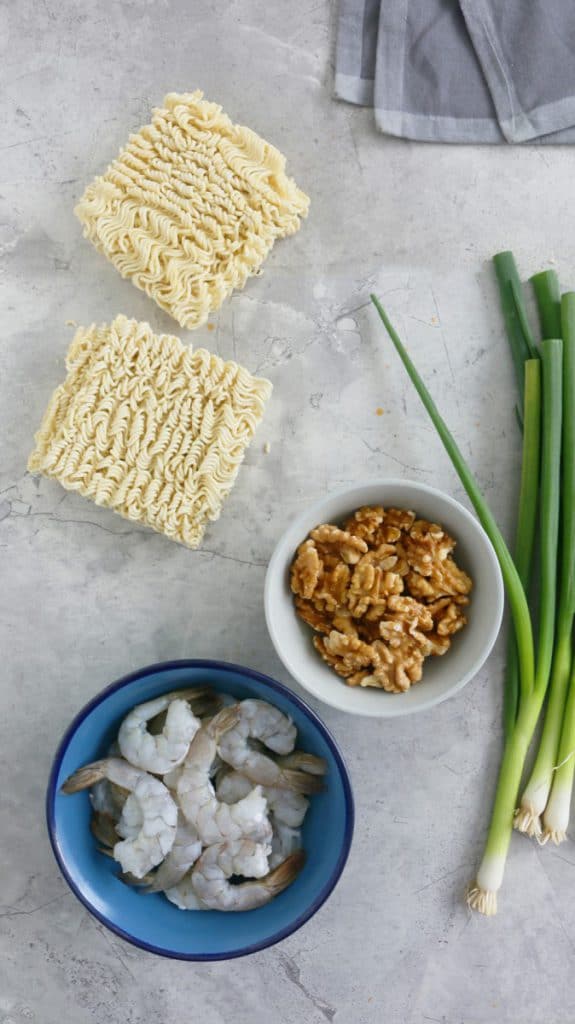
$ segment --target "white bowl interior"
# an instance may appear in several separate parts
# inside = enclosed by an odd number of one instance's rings
[[[281,539],[271,559],[266,577],[265,598],[266,621],[273,644],[285,667],[300,684],[317,698],[343,711],[377,717],[393,717],[429,708],[457,692],[478,672],[491,650],[500,628],[504,601],[503,581],[495,553],[482,527],[470,512],[449,496],[427,485],[398,479],[389,479],[358,485],[328,496],[315,504],[291,525]],[[457,541],[455,560],[471,576],[473,583],[467,626],[455,637],[447,655],[425,659],[423,679],[403,694],[389,694],[381,690],[349,687],[325,664],[312,646],[312,630],[296,615],[289,583],[289,571],[296,549],[312,528],[321,523],[339,524],[360,506],[376,505],[412,509],[418,516],[441,524]]]

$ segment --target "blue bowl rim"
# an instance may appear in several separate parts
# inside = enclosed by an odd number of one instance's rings
[[[228,960],[250,955],[279,943],[303,926],[325,903],[339,880],[348,858],[354,831],[355,813],[354,800],[348,770],[335,739],[314,710],[300,697],[285,685],[258,671],[228,662],[209,659],[182,659],[152,664],[120,678],[102,690],[79,711],[65,732],[58,746],[50,774],[46,796],[46,818],[50,843],[61,873],[75,896],[98,921],[125,941],[155,955],[178,960],[199,962]],[[118,926],[94,908],[80,890],[69,871],[59,848],[55,816],[56,785],[62,762],[69,744],[77,729],[89,714],[112,694],[129,684],[162,671],[190,668],[211,669],[242,674],[258,682],[262,682],[292,702],[316,727],[330,748],[340,774],[344,793],[345,809],[345,822],[342,848],[335,867],[328,880],[310,906],[291,923],[264,941],[229,952],[209,954],[193,954],[181,953],[159,947],[138,939]]]

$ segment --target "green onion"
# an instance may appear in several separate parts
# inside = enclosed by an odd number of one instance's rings
[[[559,525],[561,463],[563,344],[559,337],[542,341],[543,392],[542,462],[541,469],[541,546],[540,623],[535,687],[546,690],[552,661],[555,626],[557,579],[557,557]]]
[[[519,393],[523,399],[524,387],[525,362],[536,355],[534,343],[531,333],[523,300],[521,285],[513,254],[507,250],[495,255],[493,261],[499,287],[501,304],[513,361],[517,378]]]
[[[524,425],[521,481],[514,554],[517,571],[525,590],[528,586],[536,526],[539,482],[541,417],[541,366],[540,359],[527,359],[525,367]],[[510,630],[506,668],[504,695],[504,718],[505,734],[509,736],[516,722],[519,696],[519,671],[517,645],[514,633]]]
[[[538,273],[530,279],[533,286],[537,303],[543,338],[561,338],[562,323],[561,318],[561,299],[559,283],[556,272],[551,270]]]
[[[475,884],[469,891],[467,898],[469,906],[489,915],[496,912],[498,891],[502,882],[506,858],[512,831],[514,811],[526,755],[541,709],[547,686],[551,660],[555,615],[555,591],[558,521],[561,426],[562,344],[560,339],[545,340],[542,347],[543,389],[543,447],[541,503],[542,532],[547,529],[548,536],[543,538],[542,581],[542,608],[537,665],[535,674],[532,626],[524,587],[497,525],[461,453],[379,301],[372,294],[372,299],[395,347],[440,437],[490,539],[499,560],[511,607],[517,643],[519,667],[519,706],[515,726],[506,740],[486,846]],[[573,704],[575,720],[575,691]]]
[[[518,507],[514,557],[519,576],[526,592],[529,582],[537,516],[540,450],[541,396],[541,380],[539,356],[526,311],[521,284],[513,254],[506,251],[494,255],[493,261],[499,288],[501,305],[512,358],[515,368],[521,399],[516,411],[520,428],[524,431],[523,442],[521,486]],[[503,712],[505,733],[508,737],[516,721],[519,696],[519,671],[517,645],[513,630],[509,632],[505,674]]]
[[[561,422],[561,383],[562,341],[550,338],[542,343],[543,393],[543,411],[541,489],[542,583],[538,658],[534,686],[529,694],[522,688],[516,725],[506,742],[485,850],[475,884],[467,894],[470,907],[488,915],[495,914],[497,907],[497,892],[501,885],[514,819],[514,811],[526,756],[541,710],[547,688],[553,639],[555,611]],[[549,537],[543,537],[546,529]]]
[[[539,815],[544,811],[543,819],[544,825],[543,842],[550,838],[557,843],[564,839],[568,822],[573,781],[575,737],[575,676],[568,680],[573,659],[572,634],[575,612],[575,293],[566,293],[562,300],[562,319],[564,343],[563,369],[564,397],[562,489],[561,571],[557,637],[549,701],[538,753],[531,777],[522,800],[522,807]],[[566,692],[569,685],[569,692],[566,704]]]

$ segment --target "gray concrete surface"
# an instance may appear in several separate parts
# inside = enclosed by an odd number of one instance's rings
[[[281,530],[304,505],[326,490],[366,477],[397,473],[433,482],[461,497],[461,489],[366,302],[373,286],[384,296],[507,531],[511,528],[520,444],[513,414],[513,383],[487,258],[501,247],[513,246],[526,275],[554,260],[567,283],[575,284],[572,214],[573,152],[561,149],[455,148],[414,145],[376,135],[370,113],[331,100],[334,8],[324,0],[294,0],[288,5],[257,0],[128,0],[95,4],[78,0],[1,2],[0,289],[0,520],[2,675],[0,830],[0,1024],[141,1024],[199,1019],[204,1024],[520,1024],[570,1024],[575,1015],[575,847],[571,841],[556,851],[514,840],[499,916],[491,921],[469,916],[461,897],[480,855],[500,745],[501,647],[464,693],[424,716],[391,723],[347,718],[327,708],[318,709],[346,751],[357,798],[357,830],[349,865],[333,897],[305,928],[274,949],[230,964],[187,965],[142,954],[101,928],[67,890],[50,852],[43,821],[44,792],[52,755],[65,725],[82,704],[108,682],[146,663],[185,656],[214,656],[242,662],[289,682],[266,634],[261,602],[265,567]],[[292,173],[312,198],[310,218],[299,235],[277,246],[264,271],[214,317],[215,330],[180,335],[270,376],[276,386],[273,401],[220,521],[209,530],[203,550],[192,553],[25,472],[27,456],[50,392],[61,379],[72,319],[87,323],[125,312],[168,332],[178,328],[85,243],[72,212],[75,199],[167,91],[199,88],[284,150]]]

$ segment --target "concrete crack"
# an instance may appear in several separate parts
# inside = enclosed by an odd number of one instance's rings
[[[321,1013],[324,1018],[330,1022],[333,1021],[337,1012],[336,1008],[321,998],[312,994],[301,980],[301,971],[294,959],[284,954],[280,954],[279,959],[280,963],[289,982],[299,989],[307,1000]]]
[[[433,471],[421,467],[417,467],[404,462],[379,446],[373,446],[363,438],[362,439],[363,444],[367,447],[369,451],[375,454],[382,454],[405,469],[420,473],[429,473]]]

